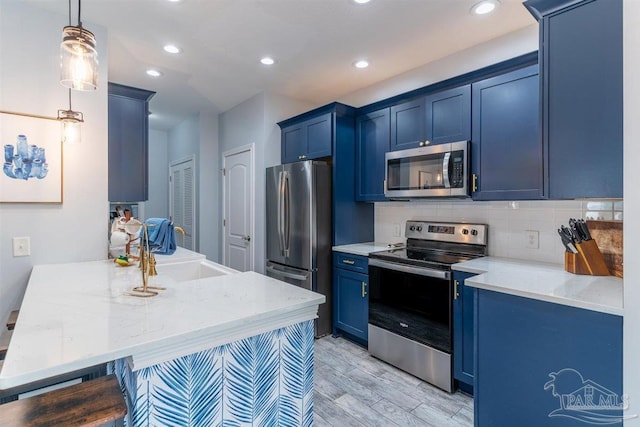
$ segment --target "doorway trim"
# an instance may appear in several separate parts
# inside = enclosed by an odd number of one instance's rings
[[[175,197],[171,180],[172,176],[171,172],[173,167],[183,163],[190,163],[193,170],[193,186],[192,209],[193,214],[192,217],[192,250],[197,252],[199,248],[198,223],[199,214],[197,210],[197,203],[196,199],[198,195],[199,180],[195,158],[195,154],[191,154],[191,155],[169,162],[169,179],[168,177],[169,185],[169,219],[173,222],[172,214],[173,212],[173,202]]]
[[[222,220],[221,228],[222,236],[222,261],[223,265],[227,266],[226,251],[227,240],[226,237],[226,211],[227,207],[226,194],[227,178],[226,174],[227,164],[227,158],[231,156],[239,154],[243,152],[249,151],[250,155],[250,168],[251,172],[250,189],[250,200],[251,200],[249,212],[250,218],[250,233],[251,237],[250,252],[250,270],[255,272],[255,248],[256,244],[255,229],[255,183],[256,179],[255,158],[255,143],[251,143],[222,152],[222,183],[222,210],[221,214]]]

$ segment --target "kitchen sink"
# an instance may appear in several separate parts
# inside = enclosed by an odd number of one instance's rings
[[[165,275],[178,282],[201,279],[206,278],[238,273],[238,271],[208,260],[200,260],[196,261],[184,262],[177,263],[157,264],[156,268],[159,276],[165,276]]]

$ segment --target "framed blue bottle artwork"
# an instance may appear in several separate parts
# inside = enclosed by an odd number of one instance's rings
[[[60,124],[55,118],[43,117],[17,113],[0,112],[0,140],[3,147],[3,167],[0,176],[0,203],[62,203],[63,190],[62,185],[62,150]]]

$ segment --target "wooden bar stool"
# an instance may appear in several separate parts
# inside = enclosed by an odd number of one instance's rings
[[[8,330],[13,330],[15,327],[19,313],[19,310],[15,310],[10,313],[6,325]]]
[[[116,377],[112,374],[24,399],[14,401],[0,405],[0,427],[29,427],[70,426],[96,427],[106,423],[123,419],[127,412],[126,404]]]

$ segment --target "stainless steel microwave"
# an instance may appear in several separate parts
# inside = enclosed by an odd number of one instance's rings
[[[455,142],[385,153],[385,175],[384,192],[386,197],[391,198],[444,197],[469,197],[469,141],[464,141]]]

